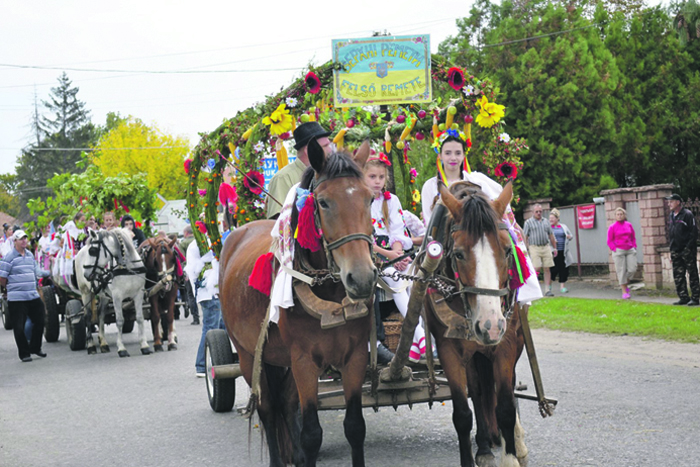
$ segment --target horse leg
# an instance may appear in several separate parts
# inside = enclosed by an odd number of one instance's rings
[[[503,358],[497,358],[493,365],[497,396],[496,416],[503,440],[503,448],[501,464],[504,467],[520,467],[521,465],[516,455],[515,438],[515,430],[517,414],[515,405],[514,388],[512,384],[513,378],[513,368],[505,362],[502,362]]]
[[[476,463],[479,467],[497,467],[496,459],[491,449],[492,444],[498,444],[500,440],[495,418],[495,393],[493,389],[493,376],[491,368],[484,368],[482,360],[486,360],[482,355],[477,353],[472,358],[466,365],[468,393],[473,402],[477,428],[475,438],[477,446]],[[492,362],[487,362],[489,366]]]
[[[286,402],[285,407],[284,417],[291,440],[292,448],[292,463],[296,466],[304,466],[304,455],[301,449],[301,414],[298,393],[296,383],[293,376],[292,371],[288,371],[285,377],[283,391]]]
[[[305,461],[305,466],[310,467],[316,466],[317,459],[322,441],[323,433],[318,416],[318,378],[319,370],[314,363],[304,356],[294,355],[295,351],[292,351],[292,370],[297,386],[302,416],[302,427],[300,439]]]
[[[163,351],[160,329],[160,319],[161,321],[159,306],[158,294],[154,294],[156,295],[151,296],[149,300],[151,305],[151,310],[150,319],[152,330],[154,342],[154,351],[156,352]]]
[[[92,309],[93,302],[92,301],[92,294],[82,294],[82,302],[84,307],[89,305],[90,309],[88,313],[87,310],[84,315],[86,317],[85,321],[86,331],[86,343],[88,355],[93,355],[97,353],[95,344],[92,335],[93,316]]]
[[[98,340],[99,340],[101,353],[110,353],[110,348],[106,340],[105,335],[104,326],[105,328],[105,323],[106,303],[105,305],[101,299],[99,303],[98,317],[99,315]]]
[[[117,345],[118,353],[119,357],[128,357],[130,356],[123,343],[122,337],[122,333],[124,321],[124,316],[122,306],[122,302],[123,298],[120,293],[113,293],[116,291],[112,290],[112,300],[115,314],[115,318],[117,327]]]
[[[453,405],[453,424],[458,436],[460,456],[460,465],[463,467],[474,467],[474,461],[472,453],[470,434],[473,425],[472,412],[468,405],[466,369],[460,358],[459,354],[454,346],[446,342],[438,342],[438,349],[440,360],[446,375],[450,389]]]
[[[269,451],[271,467],[284,467],[291,461],[292,453],[291,438],[284,419],[285,408],[287,403],[283,389],[286,369],[265,364],[261,376],[261,386],[260,403],[258,407],[258,414],[263,425]]]
[[[142,290],[139,290],[136,294],[133,299],[136,312],[136,318],[138,325],[138,329],[140,344],[141,353],[144,355],[148,355],[152,353],[152,352],[148,344],[145,332],[144,325],[143,301],[144,297]]]
[[[165,317],[165,323],[164,325],[168,331],[167,335],[168,341],[168,351],[177,350],[177,343],[174,325],[175,305],[176,297],[177,293],[177,289],[175,289],[175,293],[171,292],[170,299],[167,306],[168,311]]]
[[[364,444],[366,433],[366,427],[362,412],[362,387],[366,371],[367,359],[367,350],[366,346],[360,345],[353,353],[348,363],[342,370],[342,379],[344,392],[346,403],[346,413],[344,421],[344,428],[345,436],[351,446],[352,454],[352,463],[353,467],[365,467],[364,452]]]

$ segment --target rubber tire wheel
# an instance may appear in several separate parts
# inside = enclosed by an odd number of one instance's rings
[[[40,294],[45,307],[45,324],[44,335],[47,342],[54,342],[58,341],[60,333],[60,322],[55,295],[52,286],[43,286],[40,290]]]
[[[130,333],[132,332],[134,328],[135,320],[131,319],[125,318],[122,328],[122,333],[125,334]]]
[[[85,317],[83,314],[77,321],[72,317],[80,312],[82,308],[82,304],[79,300],[73,299],[66,304],[66,330],[67,338],[70,349],[74,351],[82,350],[86,349],[87,333]]]
[[[3,326],[5,330],[12,330],[13,326],[10,318],[8,302],[6,299],[2,298],[2,309],[0,313],[2,317]]]
[[[205,376],[208,398],[212,410],[218,413],[231,411],[235,401],[235,391],[236,379],[212,379],[211,367],[220,365],[233,364],[235,361],[228,335],[226,330],[216,329],[207,331],[205,342]]]

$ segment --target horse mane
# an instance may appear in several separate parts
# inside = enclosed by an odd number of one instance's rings
[[[460,230],[462,230],[472,237],[476,238],[488,233],[498,233],[498,224],[499,220],[493,208],[484,194],[480,191],[471,191],[463,197],[457,196],[458,199],[464,199],[462,206],[462,218],[459,225]]]
[[[346,153],[342,152],[337,152],[327,156],[323,171],[320,175],[324,175],[329,179],[333,179],[342,177],[363,178],[363,173],[361,168],[357,165],[352,157]],[[312,166],[308,166],[301,178],[300,188],[305,189],[309,189],[315,177],[316,173]],[[291,223],[292,233],[296,230],[298,219],[298,211],[295,203],[292,208]]]

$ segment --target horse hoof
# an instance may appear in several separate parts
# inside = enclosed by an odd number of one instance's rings
[[[151,348],[145,347],[147,348],[141,348],[141,353],[144,355],[149,355],[153,352],[149,349]]]
[[[177,344],[171,343],[169,344],[168,345],[168,351],[177,350]]]
[[[174,339],[175,343],[180,343],[178,342],[178,338],[176,335]]]
[[[88,347],[88,355],[95,355],[97,352],[96,347]]]
[[[119,350],[118,353],[119,357],[128,357],[130,356],[128,352],[129,351],[123,350]]]
[[[154,351],[157,352],[162,352],[164,350],[162,345],[160,344],[156,345],[154,345]]]
[[[475,461],[476,459],[476,465],[480,467],[498,467],[495,457],[492,453],[487,455],[477,455]]]
[[[107,345],[103,345],[100,347],[101,353],[109,353],[110,351],[110,347]]]

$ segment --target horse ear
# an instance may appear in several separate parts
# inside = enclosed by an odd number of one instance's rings
[[[326,163],[326,158],[325,153],[323,149],[316,139],[312,139],[309,143],[307,147],[307,152],[309,161],[316,173],[322,173],[325,167]]]
[[[462,203],[453,196],[447,188],[442,182],[443,181],[438,181],[438,190],[439,190],[442,202],[447,208],[450,212],[453,218],[456,222],[460,222],[462,217]]]
[[[175,244],[176,244],[177,240],[177,238],[173,238],[168,244],[168,247],[172,249]]]
[[[91,239],[98,239],[98,233],[95,231],[91,229],[88,229],[88,233],[89,233]]]
[[[494,210],[495,210],[499,218],[502,218],[506,210],[512,199],[513,195],[513,191],[512,180],[509,180],[501,193],[498,198],[493,201]]]
[[[370,148],[369,141],[366,139],[358,149],[353,157],[355,162],[361,169],[364,167],[367,160],[370,154]]]

